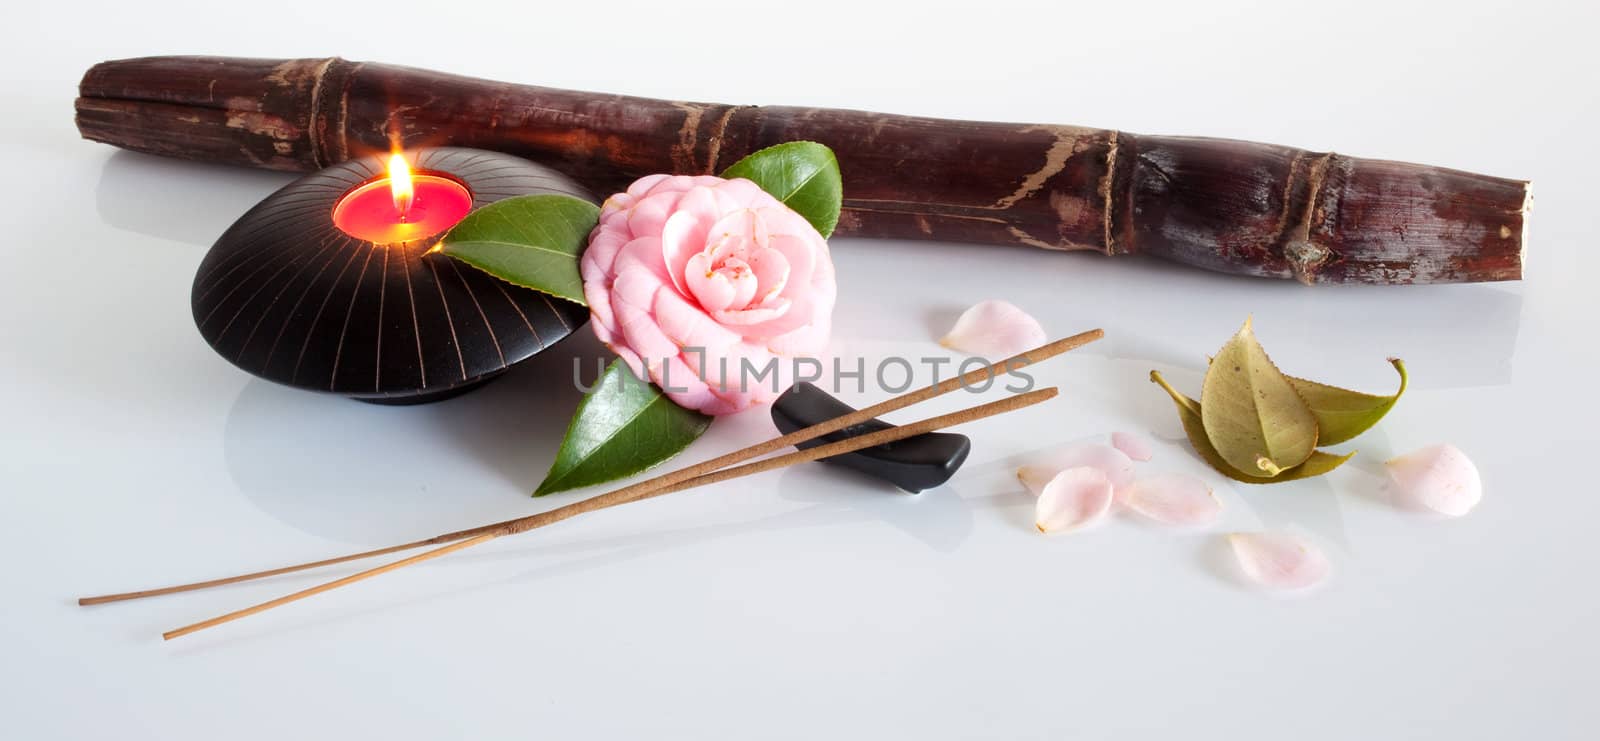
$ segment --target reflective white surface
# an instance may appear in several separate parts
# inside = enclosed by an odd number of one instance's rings
[[[1261,3],[989,3],[917,10],[855,3],[716,7],[698,3],[391,7],[387,4],[58,3],[8,10],[0,251],[0,594],[0,736],[17,739],[528,738],[1585,738],[1600,721],[1593,695],[1600,497],[1584,471],[1595,450],[1596,188],[1597,68],[1594,9],[1574,3]],[[405,540],[574,501],[576,492],[530,501],[578,395],[565,380],[572,359],[601,352],[585,333],[482,390],[438,405],[389,409],[296,392],[248,378],[211,353],[192,327],[187,304],[192,273],[215,234],[289,176],[149,158],[78,140],[70,118],[77,77],[98,60],[170,52],[282,57],[336,54],[546,85],[687,99],[829,105],[998,120],[1032,120],[1264,140],[1534,179],[1537,196],[1525,282],[1479,286],[1319,288],[1211,275],[1147,260],[963,245],[838,240],[837,351],[865,356],[944,354],[932,341],[971,302],[1004,296],[1034,313],[1054,335],[1104,326],[1109,338],[1036,371],[1065,393],[1054,403],[968,427],[975,453],[951,485],[912,498],[842,472],[811,465],[626,507],[484,547],[167,644],[159,632],[317,583],[347,567],[182,596],[82,609],[75,597],[210,577]],[[1171,403],[1145,377],[1153,367],[1194,393],[1204,360],[1247,316],[1285,369],[1365,390],[1393,388],[1386,355],[1404,356],[1414,373],[1412,391],[1383,424],[1357,441],[1358,459],[1324,479],[1250,490],[1217,481],[1225,518],[1214,531],[1177,533],[1125,519],[1082,535],[1039,537],[1012,468],[1031,453],[1125,428],[1158,440],[1149,471],[1205,470],[1180,442]],[[1382,495],[1381,460],[1441,440],[1475,457],[1488,490],[1477,512],[1450,522],[1399,512]],[[1244,588],[1231,571],[1218,533],[1266,527],[1299,531],[1326,547],[1336,575],[1320,592],[1283,600]],[[762,412],[721,420],[679,463],[708,457],[773,434]],[[972,402],[949,397],[896,418],[904,421]]]

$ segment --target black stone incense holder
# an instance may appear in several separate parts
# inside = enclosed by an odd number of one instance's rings
[[[338,394],[370,402],[404,404],[438,400],[470,390],[570,335],[589,315],[584,307],[506,283],[434,251],[439,233],[383,245],[355,238],[334,226],[334,209],[348,194],[385,176],[385,157],[353,158],[285,185],[241,217],[217,241],[198,268],[191,295],[193,317],[203,337],[222,357],[251,374],[296,388]],[[463,148],[432,148],[406,154],[419,174],[452,179],[468,191],[473,209],[513,196],[546,193],[571,195],[594,202],[593,196],[560,173],[511,155]]]
[[[947,482],[966,460],[970,452],[970,441],[966,436],[954,433],[932,432],[881,445],[823,459],[824,463],[842,466],[889,482],[913,494]],[[771,414],[776,427],[785,434],[857,411],[808,382],[794,384],[773,404]],[[890,423],[874,419],[799,444],[797,448],[806,449],[893,427]]]

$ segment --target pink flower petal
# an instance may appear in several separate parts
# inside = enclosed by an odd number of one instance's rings
[[[1289,534],[1259,532],[1255,533],[1235,533],[1227,537],[1242,571],[1253,583],[1273,589],[1303,589],[1322,583],[1331,572],[1331,565],[1322,551],[1306,540]]]
[[[626,211],[635,202],[635,198],[625,193],[617,193],[610,196],[602,203],[600,215],[598,220],[600,224],[605,225],[616,215]]]
[[[608,342],[607,344],[629,368],[635,378],[642,382],[649,383],[650,379],[641,359],[632,350],[621,344],[614,345]]]
[[[1477,506],[1482,497],[1482,484],[1478,469],[1466,455],[1453,445],[1443,444],[1429,447],[1392,459],[1385,464],[1402,504],[1426,509],[1453,517],[1465,515]]]
[[[591,233],[590,240],[582,255],[583,262],[593,265],[585,270],[602,269],[611,266],[621,248],[631,239],[626,230],[597,226]]]
[[[614,341],[616,322],[611,305],[611,290],[607,281],[584,281],[583,286],[585,299],[591,310],[592,327],[598,339],[606,345]]]
[[[687,289],[684,293],[697,301],[701,308],[709,312],[723,311],[734,304],[736,295],[739,291],[727,275],[711,267],[711,259],[706,253],[696,253],[689,258],[683,272]]]
[[[1068,532],[1081,529],[1100,521],[1109,511],[1113,498],[1111,483],[1100,470],[1086,467],[1065,469],[1054,476],[1044,487],[1036,503],[1036,528],[1042,532]]]
[[[1142,437],[1131,433],[1118,431],[1111,434],[1111,443],[1113,447],[1123,452],[1132,460],[1142,462],[1151,460],[1152,453],[1149,443]]]
[[[622,316],[624,306],[629,305],[642,310],[649,310],[653,303],[655,294],[663,285],[662,279],[647,266],[638,264],[631,264],[625,268],[617,271],[615,279],[611,283],[610,290],[612,309],[617,315],[618,326],[626,321]]]
[[[726,195],[736,202],[738,208],[749,208],[759,203],[767,201],[772,197],[752,181],[742,178],[727,180],[716,186],[719,193]]]
[[[668,277],[662,260],[660,241],[658,237],[638,237],[625,244],[617,254],[611,268],[612,275],[619,275],[633,268],[642,268],[657,276],[660,282],[666,284],[672,283]]]
[[[657,185],[669,179],[672,175],[666,174],[653,174],[642,177],[629,186],[626,193],[630,200],[637,201],[648,193]]]
[[[790,273],[790,268],[787,258],[778,250],[770,248],[762,248],[751,254],[748,261],[750,268],[758,282],[758,290],[752,301],[758,305],[777,295],[784,289]]]
[[[826,261],[827,250],[826,243],[818,237],[809,239],[804,236],[781,232],[776,232],[768,239],[767,246],[781,254],[788,266],[787,286],[808,289],[820,267],[831,268],[831,262]],[[830,271],[827,275],[827,282],[832,285],[832,275]]]
[[[665,221],[661,235],[662,256],[666,271],[679,291],[687,295],[690,291],[685,278],[687,265],[695,255],[701,254],[704,249],[711,220],[686,207],[692,199],[707,202],[712,200],[709,189],[700,188],[690,192],[684,198],[678,209]],[[713,208],[701,202],[700,208]]]
[[[693,176],[689,176],[693,186],[698,187],[714,188],[727,181],[723,178],[713,175],[697,175]]]
[[[705,382],[696,375],[692,367],[680,357],[674,356],[661,359],[659,363],[652,362],[650,366],[651,378],[666,396],[675,403],[686,408],[698,410],[721,406],[722,400],[713,393]]]
[[[767,205],[755,209],[762,217],[771,233],[789,235],[810,242],[822,242],[821,236],[810,222],[793,210],[781,205]]]
[[[1071,446],[1050,454],[1043,462],[1022,467],[1018,472],[1018,478],[1037,495],[1046,483],[1062,470],[1077,467],[1090,467],[1100,470],[1111,483],[1116,494],[1121,497],[1134,482],[1133,461],[1121,451],[1106,445],[1094,443],[1085,443]]]
[[[668,190],[644,197],[638,201],[628,210],[627,225],[632,234],[637,237],[659,237],[662,233],[665,223],[682,196],[680,192]]]
[[[658,194],[672,192],[678,193],[685,192],[698,184],[694,176],[674,175],[669,175],[656,181],[640,194],[641,199]]]
[[[742,340],[737,333],[715,322],[703,311],[672,290],[660,290],[654,295],[652,309],[654,318],[664,333],[678,346],[685,349],[683,354],[697,366],[703,362],[693,357],[698,354],[717,354]]]
[[[765,403],[774,400],[793,383],[793,364],[790,358],[776,357],[765,348],[747,343],[735,343],[724,348],[718,348],[713,357],[698,362],[703,364],[705,372],[704,378],[713,391],[744,406],[754,403]]]
[[[730,306],[734,309],[740,309],[747,308],[758,289],[758,279],[745,261],[736,257],[730,257],[720,266],[719,271],[727,275],[734,289],[735,293]]]
[[[1038,321],[1011,303],[998,300],[988,300],[971,307],[960,316],[951,330],[938,343],[953,350],[996,360],[1009,357],[1041,345],[1049,340]]]
[[[1221,505],[1208,485],[1194,476],[1179,473],[1159,475],[1136,480],[1122,497],[1123,503],[1131,510],[1156,521],[1171,525],[1194,527],[1209,525],[1217,520],[1221,511]]]
[[[736,257],[743,259],[751,252],[758,248],[766,246],[769,236],[765,221],[753,210],[741,209],[726,215],[715,221],[708,230],[706,244],[715,264],[729,257]]]
[[[783,356],[794,356],[809,357],[816,356],[824,350],[831,332],[831,320],[825,309],[812,324],[804,326],[781,335],[767,339],[765,345],[770,352]]]
[[[706,253],[714,265],[732,257],[741,259],[756,248],[751,239],[743,234],[712,232],[708,237]]]
[[[624,341],[643,361],[653,376],[663,359],[677,356],[681,349],[662,330],[653,314],[656,293],[665,288],[656,276],[641,268],[634,268],[620,273],[613,287],[613,309]]]
[[[750,329],[751,326],[769,322],[775,322],[786,314],[790,307],[789,300],[779,298],[770,301],[763,307],[743,310],[717,311],[711,315],[721,323],[744,328],[746,336],[759,336],[759,333]]]
[[[1028,465],[1020,467],[1016,474],[1018,479],[1030,493],[1037,497],[1041,494],[1044,488],[1055,475],[1060,473],[1061,469],[1050,466],[1034,465]]]
[[[628,229],[628,216],[632,207],[632,202],[628,201],[626,207],[618,207],[610,211],[602,211],[597,228],[603,228],[610,231],[614,231],[631,239],[631,233]],[[612,199],[621,199],[627,197],[619,194]]]
[[[771,347],[777,348],[777,338],[792,335],[808,327],[813,329],[831,327],[831,315],[836,299],[836,291],[831,272],[824,277],[820,271],[812,276],[813,282],[807,287],[797,288],[792,275],[785,292],[750,308],[761,309],[783,306],[788,306],[775,320],[742,327],[746,337],[756,339],[765,338]],[[801,320],[809,317],[809,322]]]

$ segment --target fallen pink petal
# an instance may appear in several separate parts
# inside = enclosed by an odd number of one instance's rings
[[[1209,485],[1195,476],[1181,473],[1157,475],[1136,480],[1121,499],[1129,509],[1152,520],[1170,525],[1186,527],[1200,527],[1215,523],[1221,514],[1222,506]]]
[[[1036,497],[1041,495],[1044,488],[1049,482],[1060,470],[1056,468],[1047,466],[1030,465],[1019,468],[1017,472],[1017,477],[1027,490]]]
[[[1112,433],[1111,440],[1112,446],[1125,454],[1132,460],[1142,462],[1149,461],[1152,457],[1152,450],[1147,440],[1141,436],[1133,433],[1119,431]]]
[[[1296,590],[1309,588],[1325,581],[1331,572],[1331,565],[1320,549],[1305,539],[1285,533],[1256,532],[1252,533],[1234,533],[1227,536],[1233,552],[1244,575],[1255,584],[1275,590]]]
[[[1082,529],[1103,519],[1110,509],[1113,499],[1112,484],[1101,471],[1088,467],[1074,467],[1059,472],[1044,486],[1036,503],[1036,528],[1042,532],[1069,532]]]
[[[1050,454],[1039,463],[1024,466],[1018,470],[1017,477],[1033,494],[1039,495],[1047,483],[1058,473],[1069,468],[1088,467],[1101,471],[1110,482],[1117,497],[1121,497],[1134,480],[1133,461],[1123,452],[1107,445],[1095,443],[1084,443],[1070,446]]]
[[[959,317],[953,327],[939,342],[943,346],[954,350],[995,360],[1007,358],[1043,344],[1049,340],[1045,331],[1036,319],[1011,303],[1000,300],[987,300],[972,306]]]
[[[1478,469],[1459,448],[1447,443],[1426,448],[1388,460],[1386,466],[1400,504],[1416,508],[1421,508],[1453,517],[1463,516],[1475,508],[1482,498],[1482,484]]]

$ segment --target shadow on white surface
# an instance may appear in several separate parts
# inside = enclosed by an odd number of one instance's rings
[[[301,175],[179,160],[119,150],[107,158],[95,189],[96,212],[102,222],[117,229],[208,248],[235,220],[272,192]]]
[[[936,340],[945,336],[953,327],[960,316],[968,307],[952,305],[936,307],[924,312],[923,317],[928,337]],[[978,299],[974,304],[985,299]]]
[[[226,626],[174,651],[178,654],[202,654],[261,639],[278,637],[330,625],[341,624],[403,608],[458,599],[466,595],[503,589],[509,586],[531,586],[550,579],[563,579],[641,559],[658,558],[675,549],[700,546],[725,537],[761,537],[762,533],[811,528],[824,528],[863,521],[859,510],[827,504],[817,504],[753,519],[669,529],[650,530],[561,542],[529,540],[517,545],[502,544],[484,549],[451,555],[444,567],[461,570],[463,586],[445,589],[418,588],[416,596],[385,601],[364,608],[315,610],[315,616],[295,615],[293,607]],[[215,609],[229,610],[373,567],[375,563],[355,564],[251,582],[262,589],[217,590],[217,594],[233,593]],[[486,579],[471,577],[476,566],[508,562],[523,562],[537,565],[508,577]],[[174,627],[167,622],[147,625],[137,635],[141,638]],[[896,496],[891,492],[862,493],[856,494]]]
[[[259,508],[288,525],[317,536],[362,545],[390,542],[405,533],[426,534],[464,521],[464,502],[526,496],[547,471],[582,393],[570,382],[574,358],[583,358],[588,381],[601,347],[585,329],[516,367],[481,388],[445,401],[413,406],[383,406],[251,380],[242,390],[228,415],[223,441],[227,467],[239,491]],[[466,486],[445,490],[430,488],[418,469],[489,471],[502,486]]]
[[[845,521],[877,521],[940,553],[955,552],[972,534],[974,527],[971,505],[962,495],[955,481],[917,494],[909,494],[886,483],[858,472],[835,468],[819,471],[808,465],[807,470],[787,471],[780,477],[777,488],[778,495],[785,500],[839,511]]]
[[[1225,535],[1218,533],[1207,537],[1199,538],[1194,552],[1196,565],[1202,572],[1236,591],[1245,592],[1257,591],[1248,582],[1240,569],[1229,540]]]

